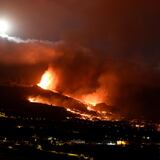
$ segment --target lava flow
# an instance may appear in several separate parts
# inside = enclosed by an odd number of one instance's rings
[[[72,97],[68,95],[61,94],[56,91],[55,93],[55,91],[57,84],[58,80],[57,75],[53,70],[52,68],[49,68],[42,76],[41,80],[37,85],[43,89],[53,91],[53,96],[48,96],[50,97],[44,96],[39,96],[41,95],[35,96],[31,96],[27,99],[31,102],[34,103],[41,103],[50,105],[55,106],[59,106],[64,107],[67,111],[72,113],[76,115],[80,118],[82,119],[95,120],[109,120],[113,118],[113,114],[111,112],[107,111],[107,105],[104,105],[98,109],[99,106],[101,106],[101,105],[97,105],[97,103],[99,99],[100,98],[95,96],[97,95],[81,96],[83,97],[82,100]]]

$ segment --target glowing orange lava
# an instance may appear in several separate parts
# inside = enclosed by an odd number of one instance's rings
[[[90,95],[83,96],[82,101],[88,104],[92,104],[90,105],[96,106],[96,104],[104,102],[100,100],[102,99],[96,94],[88,94]]]
[[[48,101],[46,101],[48,100],[39,96],[34,96],[36,97],[30,96],[29,98],[28,96],[28,101],[34,103],[40,103],[44,104],[53,105]]]
[[[36,99],[33,97],[29,97],[28,100],[33,103],[36,102],[38,102],[34,100]]]
[[[45,72],[42,76],[41,80],[37,85],[42,88],[45,89],[54,90],[56,88],[57,82],[57,78],[56,73],[52,70],[54,69],[50,68],[46,71]]]
[[[95,120],[110,120],[111,118],[110,116],[106,114],[107,112],[104,114],[101,113],[103,112],[99,112],[93,109],[91,105],[90,106],[86,105],[86,109],[89,110],[87,111],[80,110],[73,108],[72,103],[69,105],[70,104],[65,105],[65,103],[59,101],[53,100],[40,96],[31,96],[27,98],[29,102],[34,103],[39,103],[46,104],[52,106],[61,106],[65,108],[66,110],[67,111],[76,115],[81,119],[94,121]],[[94,110],[95,114],[92,113],[94,112],[89,112]]]
[[[106,91],[100,88],[101,89],[98,89],[94,92],[92,93],[79,96],[73,95],[64,94],[58,98],[59,97],[54,98],[49,98],[44,96],[38,95],[40,96],[31,96],[27,98],[28,100],[29,101],[33,103],[38,103],[47,104],[51,106],[57,106],[64,107],[67,111],[72,113],[78,116],[79,118],[87,120],[111,120],[113,116],[110,112],[105,110],[106,109],[100,109],[97,104],[100,103],[104,102],[105,99],[106,101]],[[42,88],[47,90],[51,90],[55,92],[59,92],[56,90],[58,82],[58,78],[57,74],[53,68],[49,66],[48,70],[46,70],[42,76],[40,81],[37,85]],[[82,107],[82,109],[78,109],[81,107]],[[64,97],[64,98],[61,97],[65,96]],[[77,108],[75,107],[78,106]],[[54,97],[54,93],[53,96]]]

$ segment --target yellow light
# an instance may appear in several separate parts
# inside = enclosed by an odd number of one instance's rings
[[[129,143],[126,141],[122,140],[118,140],[117,143],[117,145],[127,145]]]

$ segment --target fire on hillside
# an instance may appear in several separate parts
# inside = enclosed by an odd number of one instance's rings
[[[66,108],[67,111],[76,114],[79,118],[83,119],[94,120],[110,120],[118,118],[119,117],[115,117],[108,109],[108,105],[107,105],[101,101],[101,99],[100,95],[97,94],[82,96],[82,99],[77,98],[64,93],[63,96],[65,96],[65,99],[58,99],[40,96],[32,96],[28,97],[28,100],[33,103],[41,103],[50,105],[55,106],[60,106]],[[56,87],[58,83],[58,77],[56,73],[52,68],[48,68],[48,70],[46,70],[42,76],[40,82],[36,85],[38,86],[45,90],[49,90],[58,93],[58,91],[56,91]]]

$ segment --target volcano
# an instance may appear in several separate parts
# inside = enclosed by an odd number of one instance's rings
[[[98,104],[95,106],[90,105],[92,104],[86,104],[78,100],[68,96],[62,94],[57,92],[55,92],[48,90],[43,89],[36,85],[34,86],[29,86],[9,85],[4,85],[0,86],[0,97],[1,105],[10,108],[9,106],[16,106],[16,104],[22,104],[24,105],[20,105],[21,110],[25,110],[27,108],[27,104],[29,106],[40,104],[40,109],[42,106],[45,111],[45,107],[48,107],[61,110],[63,110],[63,113],[64,111],[67,118],[66,113],[68,113],[74,117],[87,120],[110,120],[115,119],[118,117],[117,115],[112,113],[109,108],[111,108],[111,107],[105,104]],[[12,107],[12,111],[13,109],[15,107]]]

